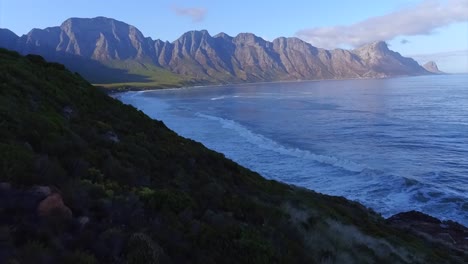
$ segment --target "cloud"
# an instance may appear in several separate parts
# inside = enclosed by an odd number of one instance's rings
[[[414,6],[398,10],[394,12],[381,16],[371,17],[357,23],[347,26],[342,25],[327,27],[320,27],[305,29],[298,31],[295,35],[316,46],[326,48],[334,48],[342,46],[351,46],[355,47],[375,41],[382,40],[387,41],[399,36],[430,35],[434,33],[435,29],[454,23],[468,21],[468,0],[425,0]]]
[[[405,44],[410,43],[410,41],[406,39],[402,39],[400,42],[401,44]]]
[[[205,8],[193,7],[187,8],[175,6],[173,6],[172,9],[177,15],[182,16],[186,16],[191,18],[192,22],[200,22],[204,20],[207,12]]]
[[[468,50],[457,50],[459,51],[454,51],[442,52],[426,54],[420,54],[410,55],[410,57],[411,57],[418,61],[424,61],[426,62],[431,60],[435,61],[448,60],[454,57],[457,57],[468,58]]]

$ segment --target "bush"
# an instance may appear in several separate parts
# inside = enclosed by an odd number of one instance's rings
[[[127,264],[138,264],[142,263],[153,264],[157,264],[162,250],[159,245],[154,242],[150,237],[142,233],[136,233],[132,235],[128,243],[127,250]]]
[[[273,249],[270,242],[266,240],[259,232],[251,230],[244,230],[241,234],[240,239],[236,240],[235,243],[239,250],[239,253],[241,253],[242,263],[270,263],[274,262],[275,256]]]
[[[33,170],[33,160],[34,156],[32,152],[25,147],[20,145],[6,144],[0,143],[0,176],[2,181],[8,181],[17,183],[22,184],[33,184],[38,182],[38,179],[34,177]]]
[[[43,57],[39,55],[31,54],[29,54],[25,56],[28,60],[36,64],[42,65],[46,65],[47,63]]]
[[[175,190],[166,189],[160,190],[152,190],[148,188],[142,188],[138,193],[140,199],[144,201],[148,207],[152,210],[166,210],[178,213],[184,210],[184,209],[194,207],[195,203],[191,197],[187,193]]]
[[[26,243],[26,244],[22,246],[17,254],[16,258],[12,259],[12,261],[16,261],[22,264],[40,264],[44,263],[44,264],[52,262],[53,258],[53,254],[52,250],[43,244],[37,241],[31,241]]]
[[[63,258],[61,263],[68,264],[97,264],[98,262],[94,256],[88,253],[78,250],[68,254]]]

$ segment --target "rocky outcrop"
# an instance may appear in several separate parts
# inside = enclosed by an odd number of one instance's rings
[[[385,42],[379,41],[361,47],[352,51],[359,57],[367,67],[369,71],[365,75],[371,77],[376,76],[380,76],[384,77],[388,76],[411,75],[418,75],[427,74],[427,71],[420,66],[415,60],[401,56],[399,53],[390,50]]]
[[[60,194],[48,186],[35,186],[28,189],[21,189],[13,187],[8,183],[0,183],[0,212],[5,211],[12,211],[21,212],[21,215],[26,217],[33,218],[37,216],[42,217],[47,217],[53,215],[59,215],[68,218],[72,218],[72,212],[65,204]]]
[[[426,63],[423,66],[423,68],[432,73],[437,74],[442,74],[445,72],[440,71],[437,65],[434,61],[430,61]]]
[[[423,237],[432,241],[443,243],[463,252],[468,252],[468,228],[462,225],[452,221],[442,221],[433,217],[417,211],[410,211],[397,214],[391,217],[387,220],[391,225]]]
[[[66,218],[70,218],[72,217],[72,213],[70,209],[65,205],[60,194],[56,193],[53,193],[40,202],[38,206],[38,215],[42,217],[47,217],[53,215],[58,215]]]
[[[35,186],[27,188],[13,186],[8,183],[0,183],[0,227],[11,226],[16,226],[21,233],[26,229],[39,230],[41,225],[47,223],[54,225],[62,223],[67,225],[72,224],[78,226],[77,220],[73,218],[72,211],[64,202],[61,195],[55,189],[48,186]],[[0,263],[4,260],[1,253],[3,244],[0,248]],[[10,252],[6,255],[9,255],[13,252]]]
[[[243,82],[312,79],[375,78],[406,75],[431,74],[412,59],[403,57],[399,53],[389,50],[386,42],[377,42],[352,50],[326,50],[315,47],[297,38],[278,38],[270,42],[250,33],[241,33],[234,37],[222,33],[212,36],[205,30],[197,31],[189,31],[173,42],[154,40],[146,37],[135,27],[113,19],[99,17],[91,19],[69,18],[61,26],[42,29],[34,29],[26,35],[16,39],[11,34],[0,42],[0,46],[11,48],[24,54],[35,53],[63,63],[87,77],[96,75],[96,70],[89,72],[90,61],[113,67],[117,64],[145,68],[147,63],[195,81],[224,82]],[[5,30],[0,34],[8,35]],[[81,60],[90,60],[86,63]]]

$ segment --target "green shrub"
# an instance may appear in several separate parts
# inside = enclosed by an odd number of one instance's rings
[[[241,234],[239,239],[234,242],[238,248],[241,260],[240,262],[245,263],[262,263],[266,264],[274,262],[275,256],[274,251],[270,242],[265,239],[258,231],[250,230],[243,230]]]
[[[17,255],[14,259],[22,264],[33,264],[50,263],[54,255],[52,250],[42,243],[37,241],[29,241],[19,249]]]
[[[83,251],[77,250],[71,253],[70,253],[63,257],[61,263],[66,264],[97,264],[98,262],[95,257],[91,254]]]
[[[140,198],[142,200],[146,202],[148,202],[154,196],[155,192],[154,190],[148,187],[142,187],[141,189],[137,190],[137,194]]]
[[[27,59],[36,64],[42,65],[46,65],[47,63],[43,57],[39,55],[31,54],[29,54],[25,56]]]
[[[145,234],[141,233],[135,233],[130,238],[127,246],[127,250],[126,259],[128,264],[138,264],[142,263],[151,264],[155,264],[159,263],[159,259],[162,250],[158,244],[153,241],[150,237]]]
[[[154,190],[154,192],[148,192],[148,190],[144,191],[144,194],[147,195],[145,199],[146,199],[147,206],[153,210],[165,210],[172,211],[178,213],[184,210],[184,209],[194,207],[195,203],[191,197],[187,193],[176,190],[164,189],[162,190]]]
[[[94,167],[88,169],[88,177],[91,181],[96,182],[101,182],[104,178],[104,174],[98,169]]]
[[[15,144],[6,144],[0,143],[0,176],[2,181],[8,181],[17,183],[22,184],[34,184],[40,181],[34,176],[33,169],[34,154],[28,149],[24,146]]]

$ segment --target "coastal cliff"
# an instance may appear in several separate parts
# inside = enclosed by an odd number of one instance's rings
[[[36,55],[22,56],[15,52],[0,49],[0,213],[0,263],[308,263],[465,263],[468,258],[466,248],[459,245],[459,239],[443,239],[426,230],[417,230],[416,226],[426,221],[439,226],[445,224],[431,218],[419,217],[417,224],[402,216],[387,219],[355,202],[266,179],[194,141],[180,137],[161,122],[150,118],[143,113],[110,97],[75,73],[70,72],[61,64],[51,63]],[[467,232],[464,226],[452,225],[459,232]]]

